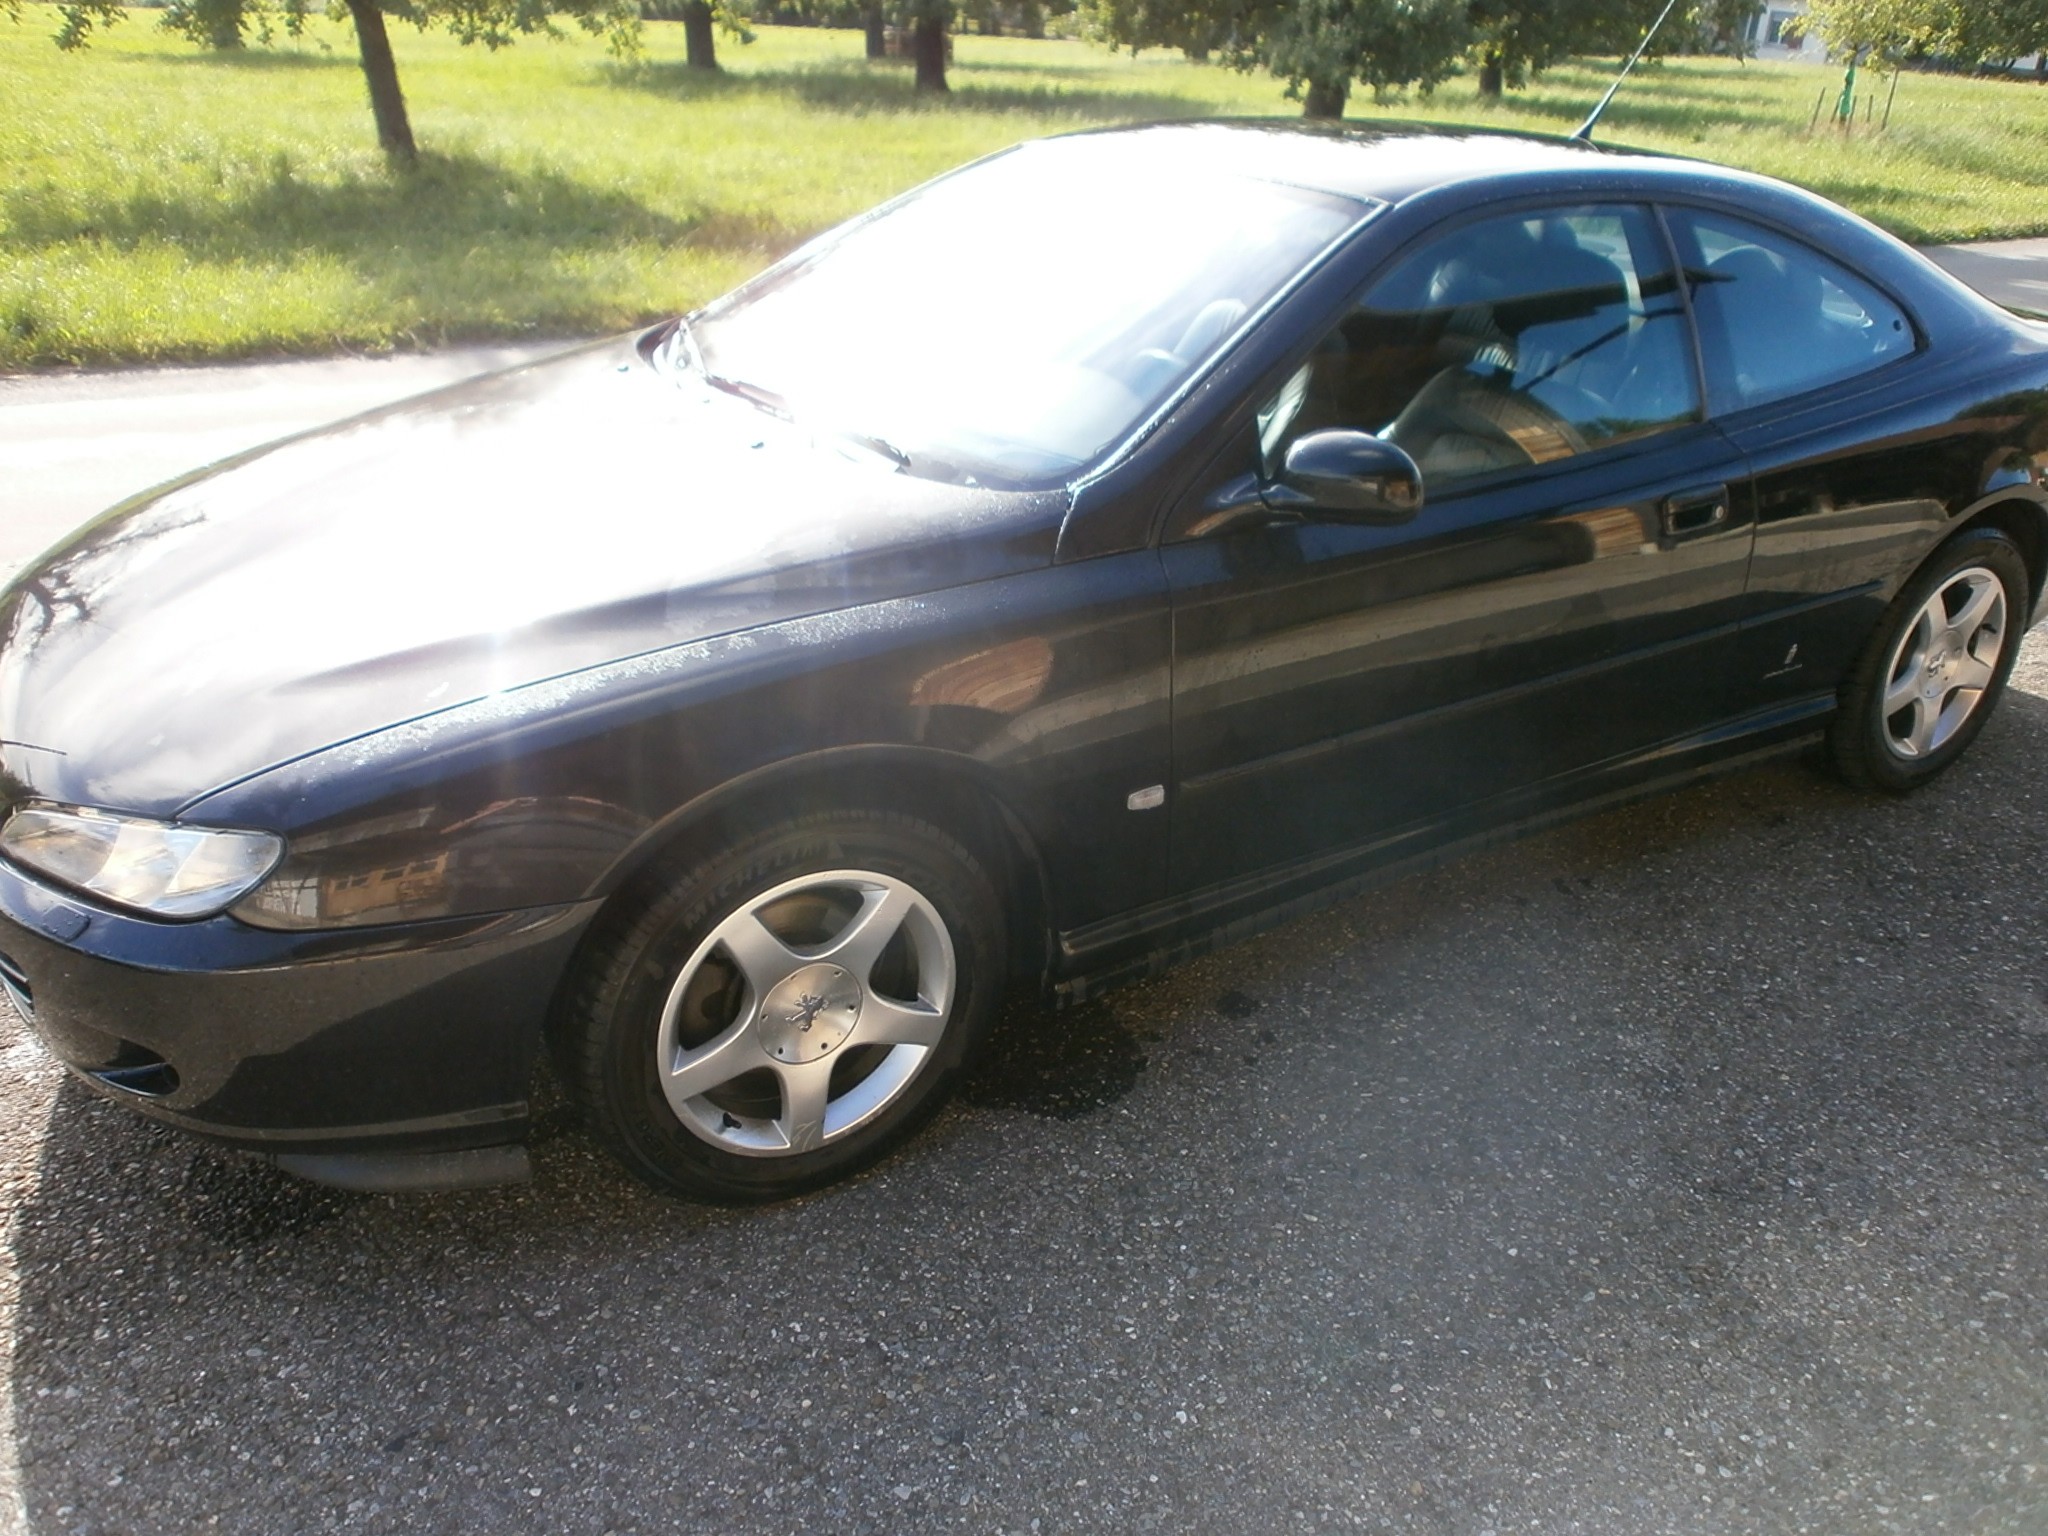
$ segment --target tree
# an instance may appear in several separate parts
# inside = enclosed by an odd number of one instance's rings
[[[1632,52],[1664,11],[1664,0],[1469,0],[1467,15],[1474,35],[1470,55],[1478,70],[1478,93],[1489,98],[1526,84],[1531,75],[1571,55]],[[1763,7],[1762,0],[1695,0],[1675,7],[1653,39],[1649,52],[1659,55],[1706,43],[1718,50],[1746,54],[1748,29]]]
[[[640,28],[639,0],[530,0],[344,0],[355,30],[380,148],[395,162],[408,165],[416,161],[417,151],[385,24],[386,12],[421,27],[443,24],[464,44],[480,43],[493,50],[513,42],[520,33],[553,32],[551,11],[571,15],[586,32],[608,36],[614,51],[627,55],[638,51]],[[279,24],[292,36],[303,30],[308,0],[171,0],[162,24],[203,44],[220,48],[242,47],[251,28],[266,40]],[[126,12],[121,0],[63,0],[57,45],[68,50],[87,46],[93,32],[119,21]]]
[[[948,33],[954,10],[953,0],[900,0],[899,13],[911,29],[913,58],[915,66],[915,89],[921,92],[949,92],[946,75],[948,48]]]
[[[1831,54],[1856,62],[1867,55],[1897,59],[1909,54],[1953,51],[1960,38],[1962,6],[1955,0],[1810,0],[1805,29],[1820,37]]]
[[[1301,95],[1306,118],[1341,118],[1353,81],[1370,86],[1377,98],[1413,84],[1427,92],[1452,72],[1469,36],[1460,0],[1294,0],[1269,25],[1254,58],[1288,81],[1290,91]]]
[[[2041,72],[2048,75],[2048,0],[1980,0],[1962,7],[1956,38],[1956,55],[1972,64],[2008,67],[2029,54],[2041,56]]]
[[[716,33],[721,30],[741,42],[751,42],[753,38],[745,12],[737,8],[734,0],[638,0],[641,13],[648,18],[680,21],[684,24],[686,68],[715,71],[720,68],[716,51]]]
[[[1378,97],[1412,85],[1427,91],[1449,75],[1471,38],[1464,0],[1188,0],[1092,0],[1091,30],[1122,47],[1171,46],[1201,57],[1214,49],[1233,67],[1248,70],[1262,67],[1285,79],[1311,119],[1341,117],[1354,82],[1367,84]]]
[[[1466,16],[1474,34],[1470,52],[1478,68],[1478,91],[1483,97],[1499,97],[1505,88],[1521,88],[1533,74],[1568,55],[1633,46],[1643,31],[1641,24],[1622,42],[1634,19],[1630,12],[1643,8],[1604,0],[1470,0]]]
[[[1755,23],[1765,9],[1764,0],[1701,0],[1694,8],[1694,28],[1703,46],[1710,52],[1729,54],[1740,60],[1753,56]]]
[[[1150,47],[1173,47],[1196,59],[1206,59],[1212,51],[1221,53],[1240,30],[1240,23],[1249,8],[1243,0],[1087,0],[1082,9],[1088,31],[1098,38],[1135,51]]]

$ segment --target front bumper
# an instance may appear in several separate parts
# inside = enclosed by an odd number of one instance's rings
[[[420,1188],[517,1176],[523,1157],[485,1152],[522,1140],[528,1116],[528,1086],[550,1000],[597,902],[361,930],[286,933],[257,929],[225,916],[194,923],[167,923],[116,913],[61,894],[0,862],[0,981],[47,1047],[93,1090],[159,1120],[219,1141],[261,1152],[298,1173],[360,1188]]]

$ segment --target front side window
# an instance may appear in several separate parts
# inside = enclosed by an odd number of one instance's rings
[[[1780,400],[1869,371],[1915,350],[1915,332],[1902,310],[1870,285],[1830,259],[1785,236],[1724,214],[1674,209],[1673,225],[1685,262],[1708,359],[1717,413]]]
[[[915,474],[993,484],[1036,483],[1065,476],[1117,442],[1221,350],[1262,305],[1378,205],[1207,168],[1199,175],[1167,169],[1111,136],[1036,142],[939,181],[888,212],[849,227],[701,314],[692,329],[707,374],[804,425],[884,443]]]
[[[1484,475],[1556,461],[1700,419],[1697,373],[1681,300],[1661,233],[1646,209],[1600,205],[1491,218],[1464,225],[1414,251],[1383,276],[1260,412],[1257,424],[1269,474],[1288,442],[1308,431],[1342,426],[1373,432],[1405,449],[1419,464],[1431,492]]]

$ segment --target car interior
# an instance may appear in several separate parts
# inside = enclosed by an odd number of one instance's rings
[[[1693,417],[1697,410],[1672,281],[1659,254],[1631,249],[1645,234],[1615,212],[1481,220],[1400,264],[1322,342],[1272,413],[1287,420],[1285,433],[1262,433],[1269,446],[1310,431],[1341,426],[1374,431],[1408,451],[1434,485],[1564,458],[1606,442]],[[1290,392],[1301,396],[1294,411],[1280,408]]]

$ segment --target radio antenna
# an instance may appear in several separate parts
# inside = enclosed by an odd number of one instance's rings
[[[1654,36],[1676,5],[1677,0],[1667,0],[1663,10],[1652,24],[1635,50],[1599,102],[1575,132],[1569,136],[1569,141],[1591,143],[1593,130],[1609,104],[1632,69],[1642,56]]]

